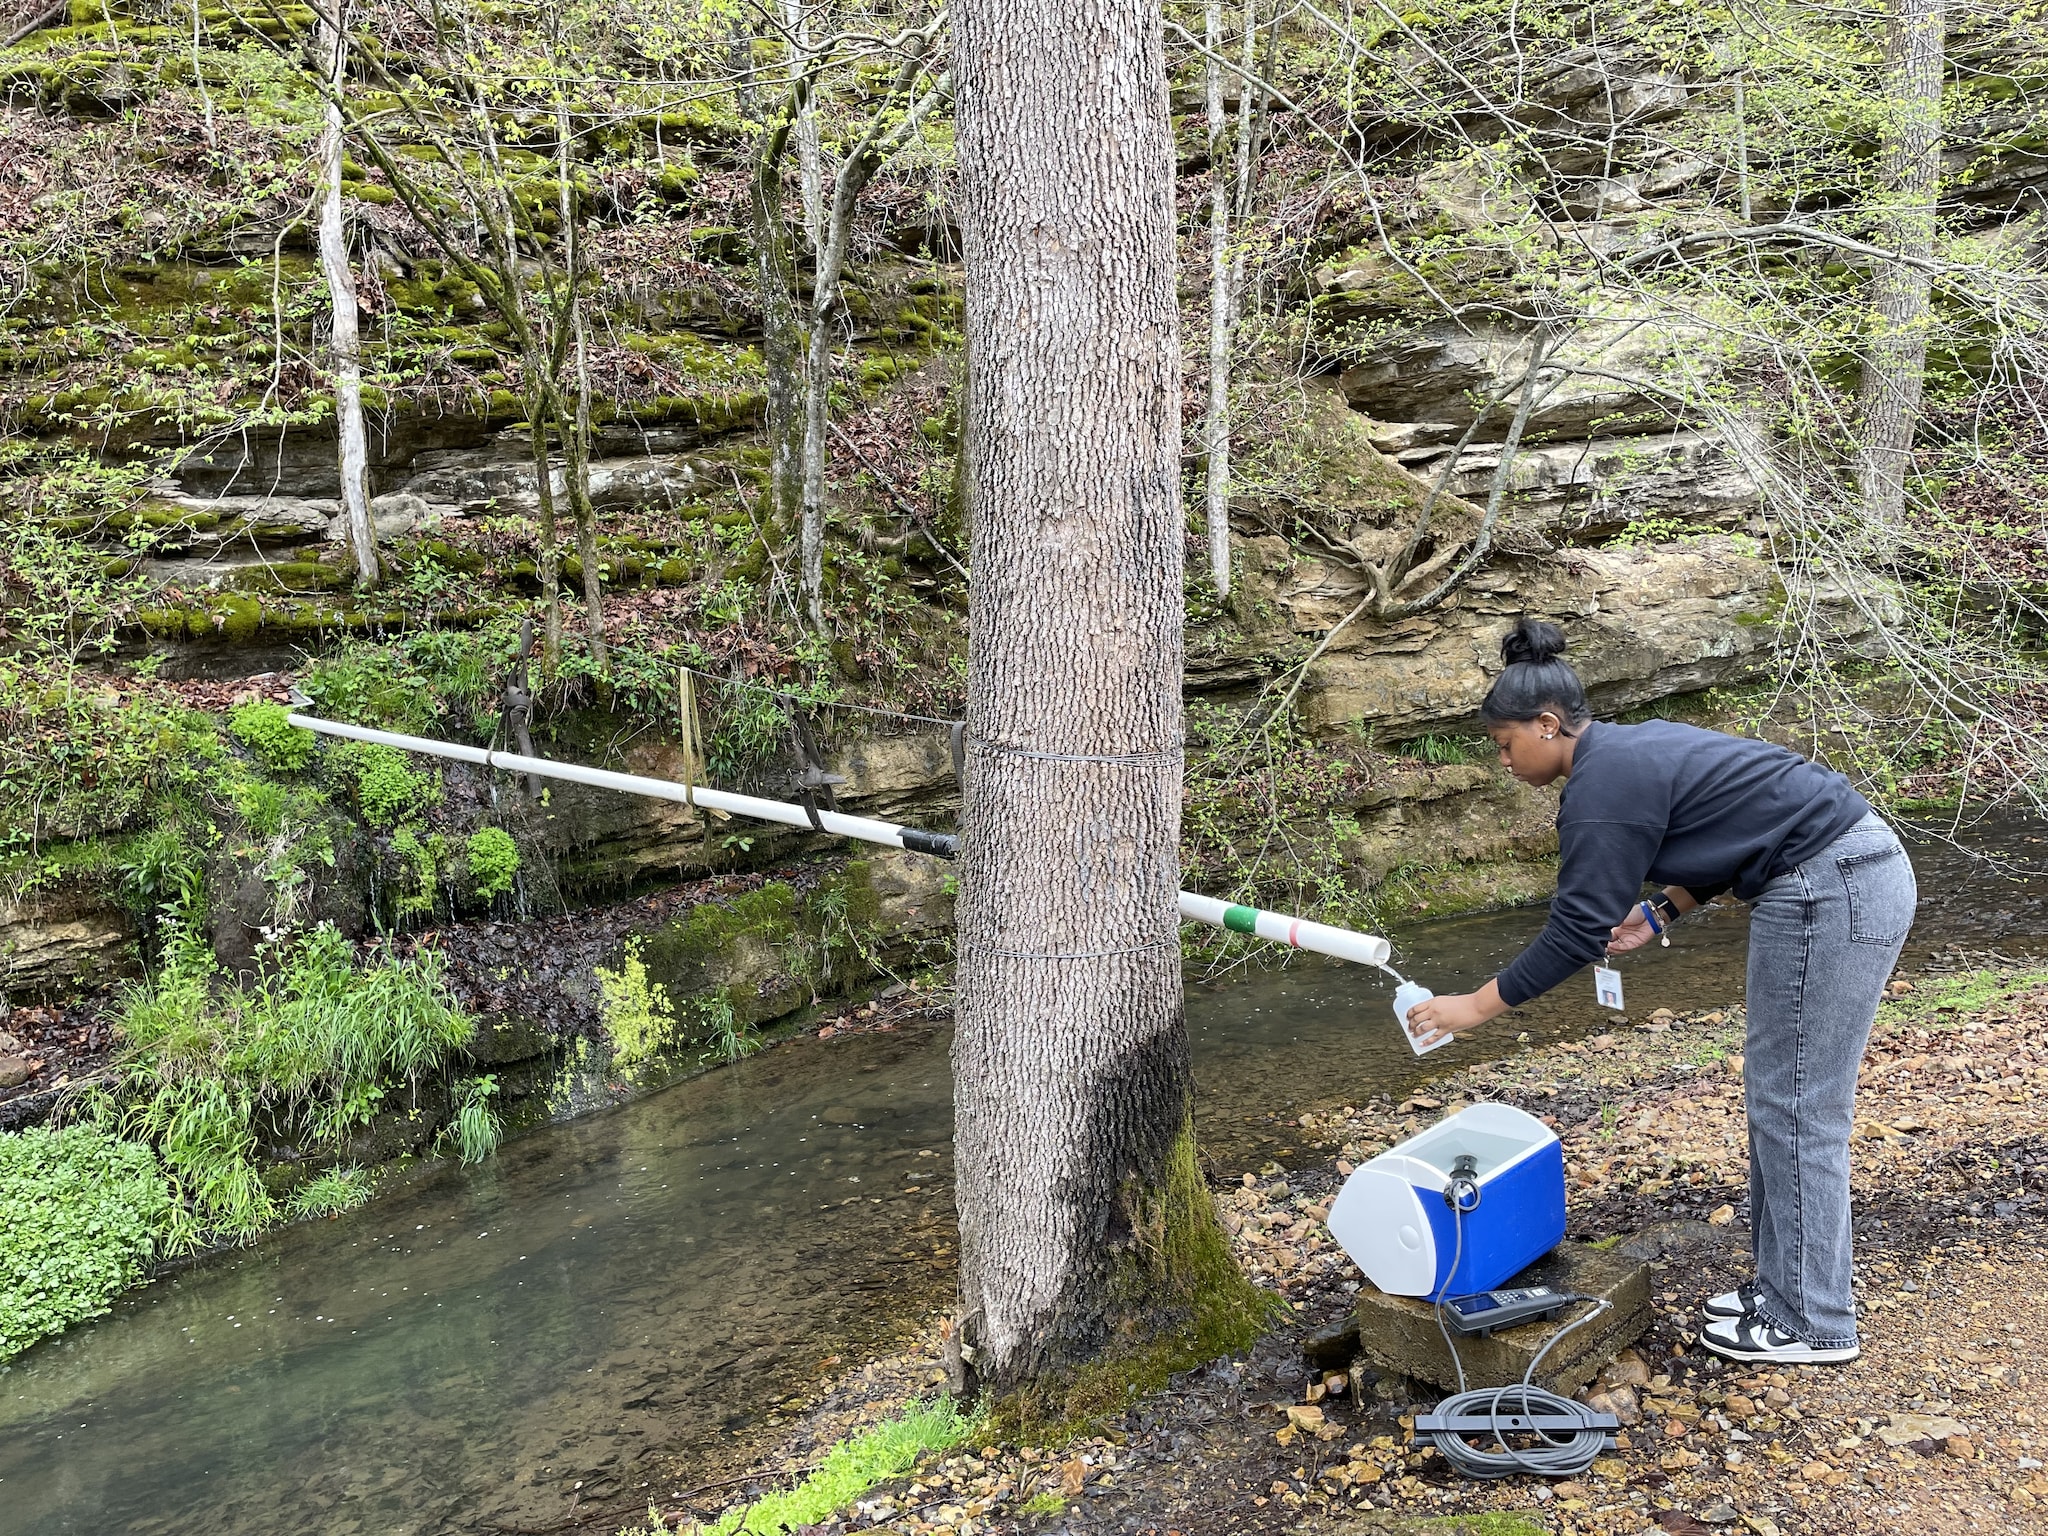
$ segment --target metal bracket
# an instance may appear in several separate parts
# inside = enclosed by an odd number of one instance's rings
[[[778,698],[790,722],[797,750],[805,765],[798,782],[799,801],[814,831],[826,832],[820,818],[818,802],[821,790],[824,809],[837,812],[835,786],[846,782],[845,777],[826,772],[820,746],[808,720],[791,695],[781,694]]]
[[[1609,1447],[1615,1443],[1615,1433],[1621,1425],[1614,1414],[1583,1412],[1503,1412],[1497,1414],[1477,1413],[1448,1415],[1436,1414],[1417,1415],[1414,1424],[1415,1435],[1446,1433],[1460,1435],[1508,1433],[1542,1434],[1552,1437],[1565,1437],[1588,1430],[1603,1431]]]

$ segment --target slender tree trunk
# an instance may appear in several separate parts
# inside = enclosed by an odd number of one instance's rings
[[[811,627],[822,633],[826,628],[823,600],[823,560],[827,415],[832,374],[830,300],[822,271],[814,269],[812,306],[804,380],[805,411],[802,448],[801,541],[800,583]]]
[[[1887,124],[1882,147],[1882,195],[1885,207],[1876,242],[1899,251],[1904,260],[1880,263],[1872,281],[1872,333],[1865,352],[1861,393],[1859,474],[1871,540],[1880,553],[1895,550],[1904,534],[1905,488],[1925,378],[1931,278],[1925,265],[1934,254],[1942,139],[1941,116],[1945,34],[1944,0],[1892,0],[1887,29]]]
[[[323,181],[317,245],[330,299],[332,363],[334,373],[341,500],[360,588],[378,584],[380,571],[368,492],[367,440],[362,407],[357,293],[349,262],[343,204],[344,131],[340,106],[329,99],[316,152]],[[333,24],[323,22],[317,30],[329,83],[338,92],[345,82],[347,47],[347,10],[340,8]]]
[[[536,470],[538,569],[544,612],[543,677],[549,683],[558,676],[563,634],[560,594],[559,542],[547,426],[555,411],[557,391],[553,376],[559,353],[534,318],[528,304],[518,243],[519,222],[508,189],[509,183],[492,120],[479,95],[470,94],[470,116],[483,149],[481,178],[470,184],[475,195],[470,210],[484,230],[489,279],[497,307],[519,343],[530,449]],[[442,65],[453,75],[448,34],[442,33]],[[474,51],[474,40],[465,29],[458,40],[463,57]],[[444,145],[442,158],[453,168],[459,163]],[[454,253],[462,247],[444,239],[443,249]],[[473,268],[476,279],[482,284],[487,269]]]
[[[816,112],[809,92],[803,94],[796,123],[799,177],[807,242],[813,258],[813,283],[803,378],[804,408],[801,442],[800,582],[810,623],[821,632],[825,626],[822,599],[825,439],[831,361],[829,324],[825,312],[827,301],[819,291],[826,241],[822,158]],[[800,0],[784,0],[784,19],[795,42],[799,68],[809,67],[810,41]]]
[[[1747,135],[1746,74],[1737,73],[1733,83],[1733,88],[1736,140],[1736,165],[1739,217],[1745,225],[1753,221]]]
[[[955,1064],[962,1300],[957,1339],[962,1363],[999,1388],[1049,1378],[1107,1346],[1187,1358],[1238,1342],[1248,1303],[1194,1162],[1176,914],[1181,787],[1182,531],[1173,158],[1159,9],[1147,0],[1104,0],[1081,26],[1062,10],[1022,0],[966,0],[954,10],[959,166],[965,216],[968,482],[975,498]]]
[[[587,645],[593,667],[602,678],[608,664],[603,618],[601,568],[596,541],[596,516],[590,493],[591,395],[582,266],[580,203],[572,184],[572,125],[565,99],[557,99],[558,201],[565,252],[565,291],[576,393],[573,409],[567,409],[558,392],[555,412],[564,445],[566,481],[576,528],[586,615]]]
[[[563,635],[560,590],[560,556],[547,427],[548,397],[543,380],[536,376],[528,378],[525,399],[530,437],[530,447],[537,478],[538,508],[538,572],[543,608],[542,676],[545,681],[558,676]]]
[[[801,519],[803,415],[798,406],[803,363],[802,342],[795,304],[795,259],[784,206],[782,166],[790,126],[773,120],[764,127],[751,183],[750,214],[756,281],[762,315],[769,464],[769,525],[785,534],[797,528]],[[751,32],[738,30],[733,44],[735,68],[739,71],[742,115],[753,117],[756,95],[751,79]]]
[[[1229,520],[1230,448],[1229,399],[1233,301],[1229,260],[1229,181],[1224,154],[1226,120],[1223,101],[1221,52],[1223,45],[1222,0],[1205,0],[1207,142],[1211,181],[1210,214],[1210,302],[1208,402],[1204,430],[1207,546],[1212,580],[1220,596],[1229,595],[1231,554]],[[1241,100],[1249,88],[1240,81]]]

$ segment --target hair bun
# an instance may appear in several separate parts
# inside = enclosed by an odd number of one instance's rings
[[[1504,661],[1509,664],[1525,663],[1539,665],[1552,661],[1562,655],[1567,648],[1566,636],[1556,625],[1524,616],[1518,620],[1513,630],[1503,638],[1501,649]]]

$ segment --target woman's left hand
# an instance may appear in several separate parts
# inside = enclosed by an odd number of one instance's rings
[[[1639,903],[1624,921],[1612,927],[1610,940],[1606,948],[1609,956],[1628,952],[1647,944],[1653,936],[1653,931],[1648,922],[1642,907]]]
[[[1480,993],[1432,997],[1413,1006],[1407,1015],[1409,1033],[1419,1043],[1427,1045],[1444,1035],[1454,1035],[1471,1029],[1495,1016],[1499,1010],[1497,1006],[1489,1007],[1487,999]]]

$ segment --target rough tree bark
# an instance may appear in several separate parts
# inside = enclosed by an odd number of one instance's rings
[[[1905,489],[1925,377],[1931,281],[1928,265],[1934,253],[1942,139],[1941,116],[1945,36],[1945,0],[1891,0],[1887,29],[1886,127],[1881,154],[1881,195],[1885,203],[1876,242],[1899,252],[1902,260],[1879,263],[1871,284],[1871,336],[1865,351],[1861,389],[1858,471],[1871,543],[1880,553],[1895,549],[1903,535]]]
[[[341,497],[359,587],[373,587],[381,578],[368,492],[367,441],[362,407],[357,295],[348,255],[343,203],[344,129],[342,113],[336,97],[346,86],[347,10],[338,6],[333,20],[318,27],[321,62],[331,89],[317,148],[322,187],[317,246],[330,300],[332,365],[334,376]]]
[[[965,233],[968,481],[975,505],[954,1070],[962,1289],[954,1377],[1066,1396],[1099,1378],[1076,1368],[1112,1344],[1103,1372],[1144,1378],[1165,1359],[1235,1346],[1255,1324],[1254,1295],[1231,1261],[1194,1160],[1176,914],[1181,787],[1182,531],[1173,151],[1157,0],[1103,0],[1086,21],[1028,0],[967,0],[953,12],[958,143]]]

